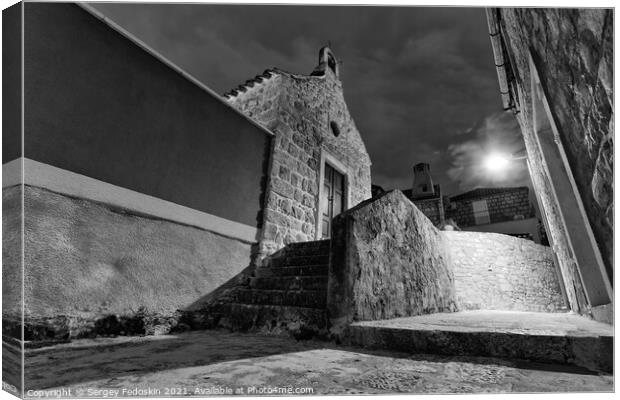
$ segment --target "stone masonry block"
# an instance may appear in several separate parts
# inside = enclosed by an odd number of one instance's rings
[[[456,310],[456,300],[453,275],[444,237],[421,212],[399,191],[391,191],[379,197],[360,204],[336,217],[332,233],[332,248],[328,288],[328,310],[332,324],[332,331],[336,334],[353,320],[366,320],[385,319],[429,313]]]

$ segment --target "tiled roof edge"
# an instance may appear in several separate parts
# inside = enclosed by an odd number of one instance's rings
[[[231,100],[241,93],[245,92],[256,84],[261,83],[268,80],[277,75],[290,77],[296,79],[324,79],[326,74],[302,75],[294,74],[275,67],[270,69],[266,69],[262,74],[257,75],[253,78],[248,80],[242,84],[235,88],[223,94],[223,95],[227,100]]]
[[[270,79],[274,76],[279,74],[276,68],[267,69],[261,74],[257,75],[253,78],[248,80],[244,83],[240,85],[236,88],[229,91],[223,94],[223,98],[224,97],[229,100],[235,97],[241,92],[246,92],[248,88],[252,87],[256,84]]]

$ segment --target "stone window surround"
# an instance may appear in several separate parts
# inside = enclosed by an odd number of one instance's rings
[[[536,114],[543,114],[548,121],[554,137],[554,142],[561,157],[562,167],[565,171],[571,187],[571,192],[577,205],[580,220],[586,233],[587,238],[572,238],[570,229],[563,212],[565,202],[561,201],[553,184],[551,186],[551,194],[560,211],[559,215],[562,221],[564,231],[568,238],[567,242],[574,258],[576,254],[576,242],[580,242],[579,249],[585,243],[590,245],[592,255],[596,262],[596,266],[601,275],[601,279],[605,287],[609,299],[613,299],[613,290],[607,276],[601,253],[594,236],[587,216],[563,146],[557,126],[549,105],[545,90],[541,82],[537,67],[531,53],[529,53],[529,64],[531,81],[532,117],[531,123],[535,140],[543,158],[544,173],[549,177],[553,176],[549,170],[548,161],[544,153],[536,123]],[[590,297],[583,275],[582,266],[574,259],[579,267],[577,269],[581,279],[588,302],[592,307],[601,305],[601,301],[594,301]],[[539,202],[540,209],[544,210],[537,193],[536,197]],[[556,252],[552,237],[550,237],[552,248]],[[544,223],[547,228],[546,218],[542,212]],[[528,168],[531,165],[528,159]]]
[[[325,165],[327,163],[344,177],[344,202],[343,211],[347,210],[351,205],[350,202],[350,178],[351,174],[348,168],[343,164],[334,156],[324,149],[322,147],[321,152],[318,185],[319,191],[318,195],[319,197],[319,202],[315,217],[316,224],[315,237],[316,240],[320,240],[322,231],[322,218],[321,214],[323,206],[322,196],[323,192]]]

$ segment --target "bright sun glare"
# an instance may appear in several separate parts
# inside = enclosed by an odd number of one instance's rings
[[[485,165],[486,169],[492,172],[498,172],[504,170],[508,165],[510,161],[506,156],[496,153],[491,153],[485,160]]]

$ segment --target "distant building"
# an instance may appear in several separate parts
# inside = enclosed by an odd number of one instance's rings
[[[430,165],[427,163],[418,163],[413,167],[414,175],[412,189],[403,190],[403,193],[431,220],[435,226],[439,226],[443,224],[445,219],[444,210],[443,199],[441,195],[441,189],[439,184],[434,184],[430,172]]]
[[[413,169],[414,174],[412,188],[402,191],[439,229],[457,229],[470,231],[502,233],[517,237],[529,239],[542,244],[539,222],[535,215],[534,209],[529,199],[529,191],[527,187],[479,188],[450,197],[442,195],[441,186],[433,182],[429,163],[417,163]]]
[[[446,205],[446,214],[463,230],[470,231],[502,233],[531,240],[541,244],[541,238],[538,221],[533,207],[529,199],[529,189],[523,185],[522,187],[484,188],[479,188],[451,197]]]
[[[419,163],[414,166],[414,177],[412,187],[412,196],[417,199],[424,198],[434,197],[439,191],[439,185],[434,185],[430,171],[430,164],[426,163]]]

